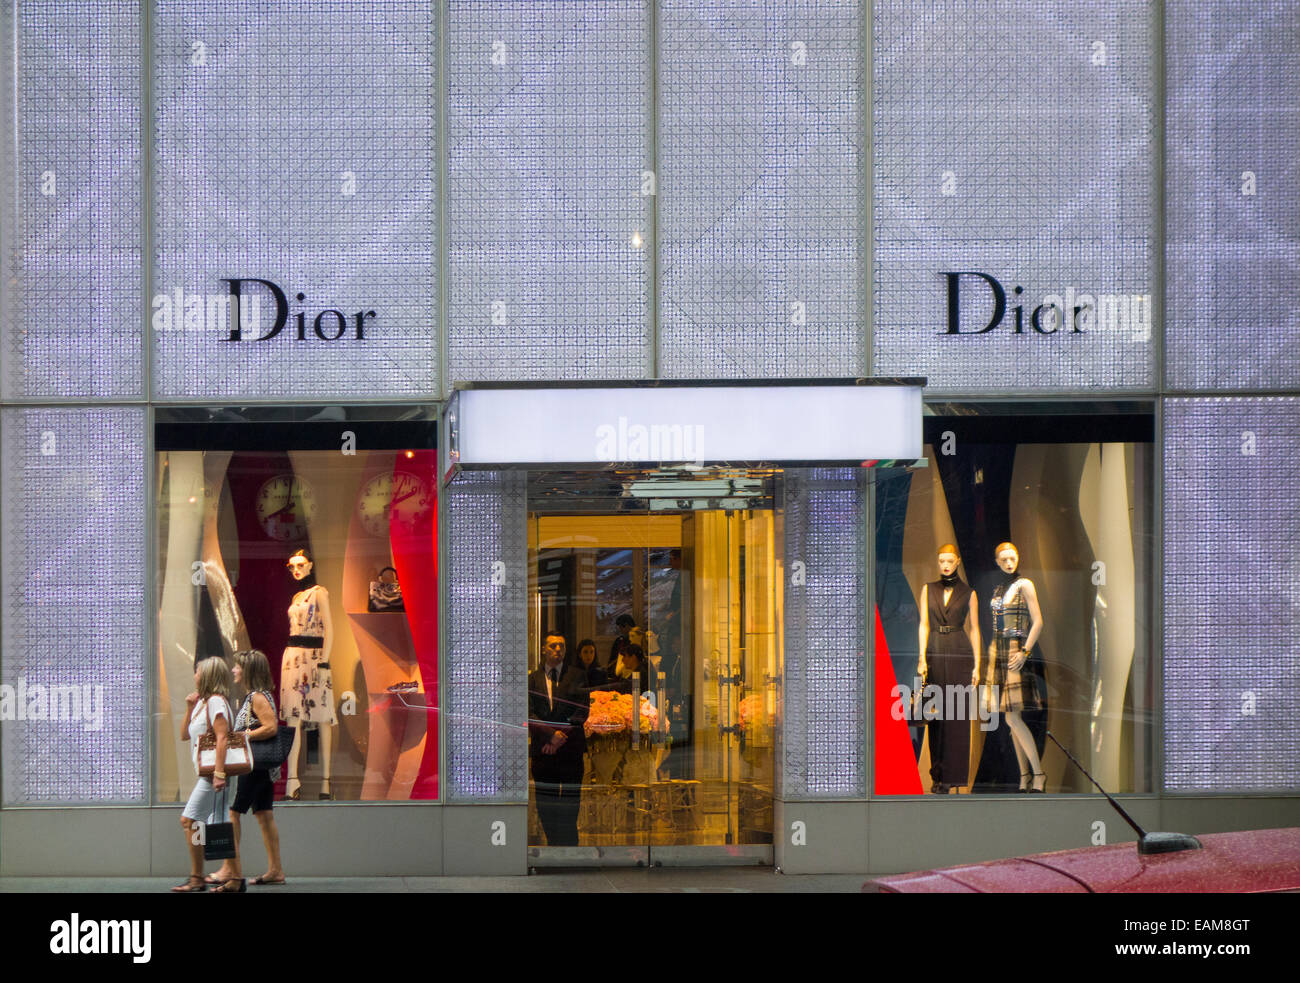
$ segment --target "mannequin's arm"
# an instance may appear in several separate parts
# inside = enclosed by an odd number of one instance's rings
[[[320,608],[324,633],[323,644],[322,661],[329,663],[332,645],[333,635],[328,591],[323,587],[319,587],[317,594],[317,603]]]
[[[1029,632],[1024,646],[1027,651],[1033,649],[1042,631],[1042,618],[1041,611],[1036,594],[1036,589],[1031,581],[1026,580],[1024,587],[1026,600],[1030,615],[1031,623]]]
[[[923,585],[919,601],[920,615],[918,640],[919,646],[919,656],[917,668],[917,674],[923,678],[926,674],[927,667],[926,654],[928,643],[929,628],[928,619],[928,585]]]
[[[981,667],[981,644],[978,621],[976,614],[978,607],[978,597],[976,592],[972,591],[970,603],[968,607],[965,626],[965,632],[971,644],[974,657],[974,665],[972,679],[972,683],[979,683]]]

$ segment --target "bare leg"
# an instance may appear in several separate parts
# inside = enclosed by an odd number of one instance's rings
[[[239,849],[241,834],[240,814],[231,810],[230,817],[233,828],[233,833],[236,856],[227,861],[231,868],[231,879],[237,879],[242,878],[241,861],[239,854]]]
[[[181,823],[186,840],[190,858],[190,876],[201,879],[203,867],[203,843],[198,830],[199,823],[182,816]]]
[[[278,880],[284,877],[280,854],[280,846],[278,830],[271,809],[255,813],[255,817],[259,823],[268,858],[268,870],[263,876],[264,880]]]

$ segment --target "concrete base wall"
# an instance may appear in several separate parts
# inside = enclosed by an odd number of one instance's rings
[[[1135,835],[1102,798],[1045,796],[986,798],[978,796],[920,801],[776,802],[774,863],[786,873],[892,873],[1091,845],[1102,834],[1108,843],[1134,841]],[[286,871],[301,876],[366,876],[519,875],[527,873],[527,808],[523,805],[330,805],[281,806],[275,810]],[[0,876],[182,876],[189,866],[177,806],[151,807],[6,809],[0,812]],[[1123,804],[1146,828],[1196,834],[1300,825],[1300,797],[1119,797]],[[243,862],[247,874],[260,873],[266,860],[259,827],[251,818],[243,823]],[[717,857],[699,856],[699,863],[729,862],[723,848]]]

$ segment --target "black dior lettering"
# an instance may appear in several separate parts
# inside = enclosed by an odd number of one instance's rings
[[[242,291],[246,294],[252,285],[259,285],[269,291],[276,303],[275,320],[268,333],[254,340],[261,341],[269,340],[277,336],[289,321],[290,311],[286,293],[276,284],[268,280],[257,278],[220,278],[220,282],[228,284],[231,310],[235,312],[228,340],[236,342],[242,340],[241,321],[247,322],[240,305]],[[328,308],[317,312],[311,322],[315,337],[325,341],[341,340],[347,330],[347,316],[340,309]],[[307,340],[307,312],[301,309],[292,313],[296,338],[301,341]],[[377,318],[375,310],[358,310],[355,314],[355,337],[359,340],[364,339],[365,318]],[[294,299],[301,304],[307,299],[305,292],[297,292]]]
[[[976,271],[959,271],[949,272],[945,271],[940,274],[947,279],[948,322],[946,334],[965,334],[985,333],[994,329],[1000,324],[1006,310],[1006,294],[1001,284],[992,276]],[[959,280],[962,275],[977,277],[985,281],[993,291],[994,305],[992,316],[987,326],[975,332],[961,332],[959,324],[960,309],[959,292]]]
[[[1015,316],[1015,326],[1014,333],[1023,333],[1022,305],[1018,305],[1014,308]],[[1018,285],[1013,290],[1014,294],[1018,296],[1023,293],[1023,288]]]
[[[336,310],[328,309],[319,313],[315,318],[313,327],[317,336],[323,340],[337,340],[346,331],[346,323],[344,315]],[[322,320],[327,314],[337,319],[337,330],[331,335],[326,335],[322,328]]]
[[[242,284],[259,284],[270,291],[276,302],[276,318],[271,333],[254,340],[268,340],[278,334],[285,324],[288,316],[287,298],[281,289],[273,282],[256,278],[221,278],[221,282],[226,282],[229,286],[229,294],[232,300],[232,309],[236,312],[228,341],[241,341],[240,289]]]
[[[1044,309],[1049,309],[1056,313],[1058,309],[1055,304],[1040,304],[1033,312],[1031,316],[1031,325],[1033,329],[1039,333],[1046,334],[1051,334],[1056,332],[1059,328],[1053,327],[1049,330],[1042,327],[1040,320],[1041,314]]]

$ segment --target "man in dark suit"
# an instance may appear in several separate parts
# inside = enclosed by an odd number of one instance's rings
[[[578,840],[577,824],[584,771],[585,734],[584,725],[588,715],[589,701],[585,672],[565,664],[566,641],[560,633],[552,631],[543,636],[542,666],[528,676],[529,703],[530,769],[535,786],[538,815],[549,846],[575,846]]]

